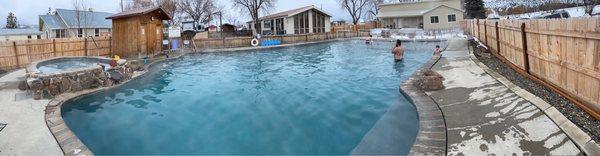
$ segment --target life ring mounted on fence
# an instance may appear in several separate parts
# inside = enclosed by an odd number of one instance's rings
[[[251,40],[251,45],[255,47],[259,45],[260,41],[257,39],[255,38]]]

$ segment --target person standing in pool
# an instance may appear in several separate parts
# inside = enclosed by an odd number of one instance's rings
[[[394,55],[394,62],[398,62],[403,60],[404,52],[404,47],[402,45],[400,40],[397,40],[396,43],[395,47],[393,48],[392,52]]]
[[[438,55],[441,55],[441,50],[439,45],[436,45],[436,49],[435,47],[433,55],[435,56]]]

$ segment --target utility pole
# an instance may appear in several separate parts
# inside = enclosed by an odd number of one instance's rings
[[[220,11],[213,13],[213,15],[219,15],[219,24],[218,28],[217,26],[218,30],[223,31],[221,30],[222,28],[221,29],[222,23],[222,12]]]

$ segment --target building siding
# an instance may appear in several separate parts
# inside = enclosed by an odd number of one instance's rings
[[[382,5],[380,11],[383,12],[390,12],[400,10],[425,10],[434,8],[441,5],[445,5],[454,8],[461,9],[462,7],[461,0],[442,0],[438,1],[430,2],[408,3],[402,3],[396,4]]]
[[[447,29],[460,27],[459,26],[458,20],[459,21],[463,19],[463,14],[461,11],[446,7],[442,6],[425,14],[423,17],[424,28],[425,30],[438,29]],[[453,22],[448,22],[448,15],[450,15],[452,14],[456,15],[456,20]],[[438,16],[439,22],[440,23],[431,23],[431,22],[430,18],[433,16]]]

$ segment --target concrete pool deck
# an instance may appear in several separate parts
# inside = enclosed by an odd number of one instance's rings
[[[21,91],[17,88],[18,80],[25,77],[25,70],[21,69],[10,73],[0,78],[0,106],[0,123],[8,124],[0,133],[0,155],[63,155],[63,153],[46,125],[44,121],[44,111],[46,106],[50,100],[33,100],[30,95],[27,95],[27,91]]]
[[[549,117],[548,107],[542,108],[531,98],[523,98],[521,93],[515,93],[512,88],[499,81],[497,75],[490,75],[470,57],[466,39],[452,39],[442,58],[431,68],[444,77],[445,89],[437,91],[429,91],[425,93],[434,100],[442,110],[446,124],[447,134],[447,155],[487,155],[491,154],[500,155],[520,155],[524,154],[539,155],[580,155],[584,153],[593,155],[594,150],[586,150],[584,141],[582,145],[580,140],[585,140],[585,135],[577,132],[578,128],[562,126],[565,121],[558,121],[560,114]]]

